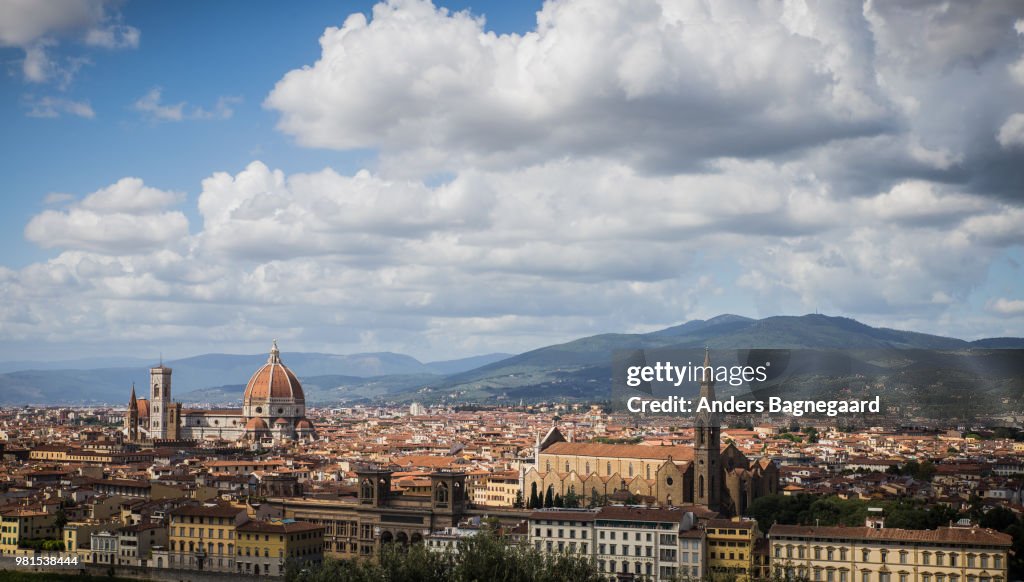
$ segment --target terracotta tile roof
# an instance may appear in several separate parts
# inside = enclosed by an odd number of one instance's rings
[[[262,521],[254,520],[241,525],[237,528],[239,532],[256,533],[299,533],[320,530],[324,530],[324,527],[312,523],[304,522],[280,522]]]
[[[182,409],[182,416],[197,415],[229,416],[242,416],[244,410],[240,409]]]
[[[679,508],[653,508],[622,506],[606,506],[599,509],[597,519],[602,520],[631,521],[662,522],[680,523],[686,511]]]
[[[720,529],[739,529],[748,530],[752,528],[755,522],[749,521],[734,521],[730,519],[713,519],[708,521],[705,527]]]
[[[673,446],[654,446],[615,444],[558,442],[551,445],[540,453],[545,454],[587,456],[594,457],[667,460],[670,456],[673,460],[682,461],[688,461],[694,458],[692,446],[679,445]]]
[[[177,516],[214,517],[225,517],[232,518],[246,511],[245,508],[233,506],[228,504],[219,504],[193,504],[187,505],[177,508],[171,512],[172,515]]]
[[[592,521],[597,517],[597,512],[593,510],[582,510],[548,509],[534,511],[530,514],[529,519],[534,520],[551,520],[574,521]]]
[[[267,363],[253,374],[247,385],[246,389],[243,395],[243,404],[252,401],[261,401],[271,398],[291,398],[298,402],[304,402],[304,393],[300,383],[292,371],[285,366],[278,360],[274,360]]]
[[[961,527],[946,527],[933,530],[912,530],[893,528],[885,528],[879,529],[863,527],[804,526],[774,524],[769,532],[769,536],[796,536],[820,538],[832,538],[880,541],[901,541],[943,543],[962,545],[986,544],[1010,547],[1013,539],[1007,534],[985,528]]]

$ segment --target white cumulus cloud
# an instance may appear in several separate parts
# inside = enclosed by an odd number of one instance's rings
[[[80,202],[65,210],[46,210],[32,218],[25,228],[25,238],[45,248],[77,249],[102,253],[130,255],[180,244],[188,238],[188,220],[181,211],[166,210],[171,205],[181,201],[182,195],[145,186],[139,178],[125,178],[112,185],[88,195]]]

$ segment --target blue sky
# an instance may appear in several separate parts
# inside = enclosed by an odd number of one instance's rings
[[[289,349],[341,352],[393,350],[428,359],[524,350],[593,333],[648,330],[728,312],[757,317],[819,311],[881,325],[968,338],[1024,334],[1022,169],[1024,157],[1024,12],[1019,5],[986,3],[808,6],[798,0],[766,6],[743,2],[708,5],[647,1],[430,2],[121,2],[70,0],[61,5],[0,0],[2,186],[0,317],[10,359],[89,356],[103,351],[131,355],[259,351],[275,336]]]
[[[24,240],[23,227],[42,208],[45,195],[56,192],[78,195],[93,191],[124,175],[140,176],[160,188],[181,191],[194,198],[200,180],[217,170],[241,168],[256,157],[289,172],[318,170],[327,166],[350,172],[374,163],[374,152],[343,152],[295,147],[291,138],[274,130],[277,115],[261,107],[266,94],[286,71],[314,61],[319,54],[318,38],[326,26],[339,23],[352,12],[369,12],[374,2],[304,2],[300,9],[290,3],[237,1],[209,2],[188,1],[159,3],[129,2],[118,8],[116,17],[143,32],[139,47],[133,51],[83,47],[75,38],[80,30],[63,37],[53,56],[57,60],[86,56],[92,63],[81,68],[67,89],[60,91],[51,85],[27,83],[19,70],[24,51],[16,46],[1,49],[7,72],[0,79],[0,114],[3,126],[0,172],[6,177],[3,186],[2,243],[10,252],[5,266],[19,267],[53,255]],[[230,119],[213,122],[153,122],[132,109],[136,101],[154,88],[162,88],[164,101],[210,108],[223,96],[240,98]],[[520,32],[532,27],[539,2],[453,3],[443,4],[455,10],[478,9],[487,14],[488,28],[503,32]],[[52,96],[87,101],[97,115],[92,120],[66,115],[56,119],[26,116],[32,97]]]

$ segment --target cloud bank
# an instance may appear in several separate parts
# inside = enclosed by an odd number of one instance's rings
[[[181,345],[200,352],[204,342],[262,346],[268,337],[288,338],[310,349],[390,349],[437,357],[526,348],[587,333],[651,329],[732,309],[751,315],[824,310],[872,323],[968,337],[1020,334],[1022,295],[985,286],[993,266],[1015,263],[1024,239],[1024,200],[1022,4],[979,2],[688,2],[563,0],[544,4],[534,30],[521,35],[492,33],[481,15],[449,11],[418,0],[394,0],[324,30],[319,60],[285,74],[269,92],[264,105],[279,116],[279,129],[304,147],[375,151],[377,163],[349,176],[333,170],[288,174],[260,161],[211,174],[190,199],[127,178],[59,209],[44,209],[25,228],[28,239],[57,253],[47,262],[0,272],[0,289],[21,300],[0,309],[0,319],[16,340],[77,341],[115,329],[126,341]],[[71,295],[77,300],[53,310],[52,298]],[[168,109],[156,93],[150,114]]]

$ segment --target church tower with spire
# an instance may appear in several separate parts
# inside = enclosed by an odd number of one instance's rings
[[[139,440],[139,408],[134,383],[133,383],[129,402],[125,420],[127,437],[130,442],[135,442]]]
[[[695,464],[694,483],[694,502],[714,510],[718,509],[720,505],[722,485],[722,471],[720,459],[720,414],[705,409],[697,412],[694,423],[695,432],[694,455]],[[697,402],[698,407],[703,401],[709,405],[716,400],[714,389],[714,371],[711,365],[709,351],[706,347],[699,396]]]

